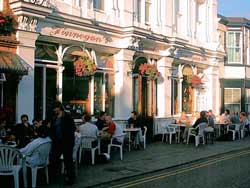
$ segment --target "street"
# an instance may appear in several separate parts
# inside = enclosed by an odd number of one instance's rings
[[[250,188],[250,150],[241,150],[243,151],[234,152],[222,155],[212,158],[208,158],[204,160],[186,165],[182,165],[175,168],[172,168],[165,170],[147,174],[147,175],[130,178],[119,181],[114,182],[97,187],[127,188],[129,187],[134,188],[198,188],[202,187],[203,188]]]

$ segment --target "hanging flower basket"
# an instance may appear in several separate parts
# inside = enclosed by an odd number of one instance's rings
[[[200,77],[196,75],[195,74],[192,78],[191,83],[193,88],[201,88],[203,84]]]
[[[0,12],[0,35],[11,35],[11,34],[16,32],[17,26],[18,25],[16,19],[14,15],[11,14],[13,13],[7,12]]]
[[[96,66],[94,62],[91,58],[87,56],[82,56],[84,57],[80,57],[74,62],[75,74],[77,76],[90,76],[94,74],[96,70]]]
[[[139,74],[141,74],[141,75],[146,77],[150,80],[154,80],[158,79],[161,75],[161,74],[157,69],[157,68],[155,64],[143,63],[145,64],[141,64],[139,67]]]

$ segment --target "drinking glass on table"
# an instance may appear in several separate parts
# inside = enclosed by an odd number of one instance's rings
[[[130,128],[134,128],[134,124],[132,124],[134,123],[130,124]]]

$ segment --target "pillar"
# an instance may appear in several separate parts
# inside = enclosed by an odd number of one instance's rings
[[[127,119],[129,116],[133,108],[133,86],[132,82],[133,78],[129,66],[130,63],[133,63],[133,59],[134,51],[123,49],[118,52],[118,53],[114,55],[115,61],[117,64],[117,69],[118,69],[115,74],[115,110],[114,115],[115,119]]]
[[[32,120],[34,115],[34,79],[35,57],[35,42],[38,38],[38,34],[30,32],[22,31],[18,31],[17,34],[17,40],[20,42],[17,47],[17,54],[27,62],[30,66],[31,67],[29,71],[28,75],[23,76],[21,80],[19,81],[17,95],[17,103],[16,116],[17,121],[20,121],[20,118],[22,114],[26,114],[28,115],[30,120]]]

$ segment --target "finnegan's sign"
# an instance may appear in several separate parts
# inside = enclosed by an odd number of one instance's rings
[[[46,27],[48,28],[43,28],[41,33],[45,35],[67,39],[81,41],[95,43],[100,43],[105,44],[112,43],[113,41],[113,39],[109,36],[102,35],[98,34],[90,33],[82,31],[75,30],[63,27]]]

